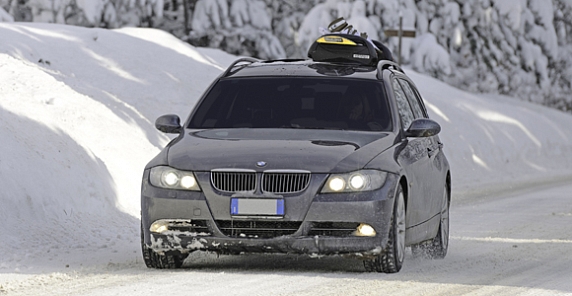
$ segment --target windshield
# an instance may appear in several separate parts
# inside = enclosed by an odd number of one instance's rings
[[[220,80],[210,91],[197,108],[188,127],[197,129],[214,128],[286,128],[373,131],[391,131],[391,118],[387,102],[380,81],[369,80],[318,78],[299,77],[293,78],[277,77],[259,78],[229,78]]]

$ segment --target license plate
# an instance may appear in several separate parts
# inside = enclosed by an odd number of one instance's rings
[[[284,199],[264,199],[242,198],[231,198],[231,215],[248,215],[271,216],[284,216]]]

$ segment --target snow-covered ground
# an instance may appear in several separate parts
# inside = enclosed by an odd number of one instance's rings
[[[116,30],[90,29],[60,25],[40,24],[0,23],[0,154],[0,293],[17,289],[19,281],[38,275],[40,280],[64,281],[79,270],[122,264],[141,266],[139,235],[139,190],[143,167],[170,139],[153,128],[155,118],[166,113],[173,113],[185,118],[203,90],[235,57],[217,50],[191,47],[165,32],[151,29],[129,28]],[[407,69],[426,101],[431,117],[442,125],[442,138],[452,169],[454,202],[492,197],[499,192],[530,188],[537,185],[572,180],[572,115],[506,97],[487,97],[467,93]]]

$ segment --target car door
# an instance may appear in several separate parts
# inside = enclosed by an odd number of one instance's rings
[[[408,229],[419,225],[426,221],[430,218],[430,214],[427,210],[427,203],[423,192],[427,190],[428,183],[427,176],[430,172],[430,161],[427,150],[427,142],[425,138],[404,138],[405,147],[398,156],[398,161],[404,169],[408,179],[408,190],[406,225]],[[397,77],[393,76],[391,80],[392,91],[395,99],[401,123],[401,129],[406,130],[415,118],[414,112]],[[406,241],[416,241],[418,235],[413,232],[408,231],[406,237]],[[407,237],[411,235],[414,237]]]
[[[427,155],[429,159],[428,173],[422,177],[423,179],[421,182],[425,185],[422,190],[426,208],[430,219],[440,213],[441,209],[442,198],[444,182],[443,176],[444,176],[443,172],[438,170],[439,164],[437,156],[440,151],[440,146],[438,136],[431,136],[433,137],[421,138],[427,150]],[[411,84],[408,80],[401,78],[398,79],[413,110],[415,118],[429,118],[419,95],[414,85]]]

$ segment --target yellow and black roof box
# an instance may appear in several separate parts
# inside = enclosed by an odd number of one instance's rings
[[[392,60],[391,55],[385,46],[381,50],[377,47],[381,45],[378,41],[376,45],[362,36],[343,34],[326,34],[317,39],[311,46],[308,52],[308,57],[315,61],[322,62],[347,63],[354,64],[375,66],[380,59],[387,59]],[[388,56],[383,50],[387,50]]]

